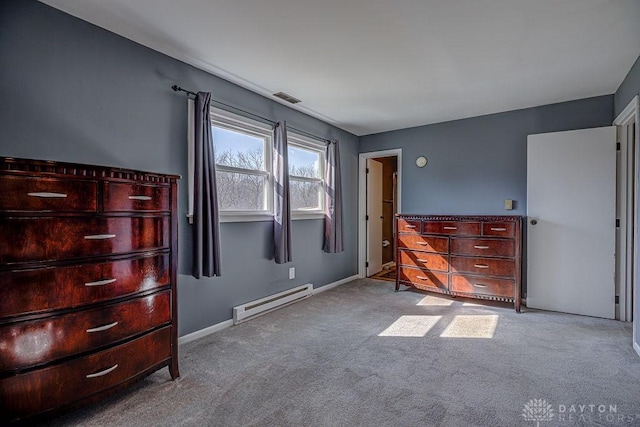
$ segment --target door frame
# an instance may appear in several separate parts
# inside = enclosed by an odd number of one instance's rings
[[[365,268],[367,250],[366,209],[367,184],[366,175],[366,160],[381,157],[397,157],[397,198],[396,213],[400,213],[402,208],[402,199],[401,195],[402,191],[402,148],[393,149],[369,152],[359,154],[359,161],[358,180],[359,184],[358,201],[358,277],[362,278],[366,278],[366,266]]]
[[[636,95],[616,118],[613,124],[619,127],[625,127],[635,121],[636,126],[635,139],[635,174],[634,178],[636,195],[632,194],[632,189],[624,184],[623,188],[626,193],[626,200],[634,196],[634,215],[631,219],[624,208],[620,215],[621,236],[625,237],[625,249],[629,247],[627,230],[633,226],[633,253],[628,255],[625,259],[616,259],[624,273],[620,279],[620,308],[621,320],[627,320],[626,306],[627,300],[633,287],[633,347],[640,356],[640,346],[636,339],[638,331],[639,300],[638,295],[640,291],[640,275],[639,268],[633,268],[634,265],[640,268],[640,250],[638,246],[640,242],[640,235],[639,224],[637,220],[640,194],[640,106],[639,102],[640,97]],[[621,165],[626,169],[629,160],[626,146],[621,146]],[[633,275],[629,274],[633,270]]]

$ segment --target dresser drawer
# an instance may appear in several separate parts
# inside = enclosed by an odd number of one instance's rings
[[[102,263],[87,264],[65,267],[45,268],[21,271],[0,273],[0,318],[30,314],[50,310],[76,307],[92,303],[101,302],[155,288],[169,285],[170,258],[168,254],[156,256]]]
[[[117,385],[153,367],[158,368],[170,358],[171,340],[170,328],[167,327],[113,348],[71,361],[62,365],[53,366],[0,380],[0,418],[5,420],[18,419],[32,414],[46,411],[78,401],[83,398]]]
[[[482,236],[502,237],[511,238],[515,237],[515,232],[516,228],[515,223],[511,222],[483,222],[482,227]]]
[[[0,328],[0,348],[4,349],[0,354],[0,371],[10,371],[26,368],[92,350],[126,339],[167,323],[171,320],[170,307],[170,290],[159,293],[100,308],[61,315],[39,320],[9,324]]]
[[[0,235],[11,237],[0,240],[0,264],[104,255],[163,248],[168,248],[170,240],[169,234],[170,226],[168,217],[143,217],[93,218],[66,217],[62,218],[16,218],[0,219]]]
[[[487,256],[498,256],[511,257],[515,256],[515,241],[510,239],[454,238],[452,238],[451,247],[452,254]]]
[[[104,212],[111,212],[148,211],[169,211],[170,207],[170,201],[169,186],[164,186],[107,182],[104,184]]]
[[[415,287],[423,289],[433,289],[448,290],[448,275],[445,273],[439,273],[421,269],[416,269],[406,267],[408,268],[402,268],[399,273],[399,281],[409,282]]]
[[[0,176],[0,211],[10,212],[31,211],[97,212],[97,182],[85,180],[65,180],[49,178],[40,178],[16,176]]]
[[[397,231],[400,233],[414,233],[419,234],[421,231],[421,221],[417,220],[413,220],[397,219]]]
[[[482,275],[506,277],[507,278],[515,278],[515,259],[487,258],[480,258],[476,257],[472,258],[451,256],[451,266],[452,272],[471,273]]]
[[[458,235],[479,235],[481,229],[480,222],[456,221],[423,221],[423,234],[435,234]]]
[[[514,298],[515,281],[511,280],[490,278],[468,275],[451,274],[451,291],[456,292],[482,295],[489,296],[494,296],[506,298]]]
[[[414,267],[445,272],[448,272],[448,255],[444,254],[437,254],[413,251],[399,250],[399,264]]]
[[[444,237],[426,236],[411,234],[399,234],[398,239],[398,244],[400,248],[413,249],[423,251],[444,253],[448,252],[449,246],[448,238]]]

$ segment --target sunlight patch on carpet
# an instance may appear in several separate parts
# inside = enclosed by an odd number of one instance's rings
[[[452,305],[454,301],[450,299],[438,297],[433,295],[427,295],[421,300],[416,304],[419,306],[448,306]]]
[[[443,316],[431,316],[409,315],[403,315],[385,330],[377,336],[398,337],[424,337]]]
[[[448,338],[493,338],[498,321],[498,315],[457,315],[442,333],[439,337]]]

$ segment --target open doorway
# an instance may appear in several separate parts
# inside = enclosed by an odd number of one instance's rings
[[[397,189],[397,156],[367,159],[367,231],[367,277],[391,281],[395,281],[395,221]]]
[[[376,152],[360,154],[359,229],[359,276],[364,277],[373,277],[385,280],[395,281],[395,214],[400,212],[401,200],[401,150],[388,150]]]

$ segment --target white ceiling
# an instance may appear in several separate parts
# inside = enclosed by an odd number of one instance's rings
[[[614,93],[640,53],[640,0],[171,0],[41,0],[47,4],[276,100],[271,94],[282,91],[302,100],[295,108],[355,134],[360,135],[576,99]]]

